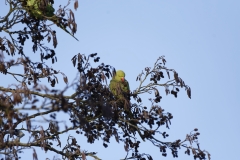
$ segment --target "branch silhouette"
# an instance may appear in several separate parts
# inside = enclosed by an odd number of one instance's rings
[[[18,159],[24,150],[32,149],[33,159],[38,159],[37,148],[39,148],[46,152],[50,151],[63,157],[61,158],[71,160],[80,159],[84,160],[88,157],[92,157],[96,159],[100,159],[95,151],[84,151],[82,146],[77,142],[78,137],[84,137],[88,143],[93,144],[98,140],[102,141],[104,147],[107,148],[112,137],[121,145],[123,145],[127,155],[123,155],[123,159],[127,159],[152,160],[153,158],[149,153],[140,153],[139,149],[144,145],[145,141],[151,142],[152,146],[159,148],[161,156],[167,156],[167,150],[171,153],[174,158],[178,158],[178,153],[184,149],[186,155],[192,155],[194,159],[198,159],[203,160],[207,158],[210,160],[210,155],[208,151],[200,149],[198,138],[200,134],[196,128],[192,131],[184,138],[169,142],[164,140],[169,136],[167,132],[162,132],[163,128],[170,129],[171,121],[174,116],[170,113],[165,111],[159,104],[162,98],[159,89],[164,87],[166,95],[172,95],[176,98],[181,89],[185,89],[188,97],[191,98],[191,89],[178,74],[175,69],[170,69],[166,67],[166,60],[164,56],[160,56],[151,67],[145,67],[137,77],[138,87],[120,100],[111,92],[108,85],[109,79],[113,77],[116,72],[114,66],[102,63],[100,63],[100,58],[96,52],[88,55],[78,53],[72,57],[71,62],[73,65],[73,70],[76,69],[76,78],[69,84],[68,77],[62,72],[47,65],[49,61],[54,65],[57,61],[57,54],[55,49],[58,45],[57,34],[52,28],[57,26],[75,38],[74,35],[77,31],[74,12],[69,8],[70,1],[63,7],[60,6],[55,12],[53,6],[54,0],[7,0],[6,3],[9,7],[9,11],[2,17],[0,17],[0,32],[4,32],[5,37],[0,37],[0,72],[2,77],[8,76],[9,82],[15,81],[10,85],[0,86],[0,154],[5,156],[4,159]],[[40,59],[36,60],[27,51],[26,41],[31,43],[33,52],[40,55]],[[59,84],[59,76],[61,76],[66,86],[62,89],[53,89]],[[78,1],[74,1],[74,9],[78,9]],[[148,100],[140,98],[145,93],[149,98]],[[60,136],[64,134],[68,134],[67,141]],[[19,71],[11,71],[16,67],[21,68]],[[149,100],[152,105],[144,106]],[[60,111],[67,117],[60,116]],[[72,94],[67,94],[69,90],[72,90]],[[50,42],[52,42],[52,46],[48,47]],[[163,136],[160,139],[158,135]]]

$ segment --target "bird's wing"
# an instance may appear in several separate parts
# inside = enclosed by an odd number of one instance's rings
[[[109,84],[110,90],[113,94],[114,95],[116,95],[116,80],[112,79],[110,82],[110,86]]]
[[[123,83],[122,81],[122,89],[123,91],[128,93],[129,91],[130,93],[130,89],[129,84],[127,80],[126,79]]]

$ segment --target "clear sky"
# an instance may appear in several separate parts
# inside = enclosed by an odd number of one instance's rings
[[[170,130],[164,128],[160,131],[167,131],[170,135],[166,141],[174,140],[179,138],[182,139],[194,128],[198,128],[201,134],[199,140],[201,148],[210,152],[213,160],[239,160],[240,129],[239,102],[240,79],[239,75],[240,63],[240,1],[236,0],[198,0],[194,1],[188,0],[173,0],[169,1],[165,0],[133,0],[129,1],[125,0],[89,0],[87,1],[79,0],[79,6],[78,11],[74,12],[78,28],[76,36],[80,41],[76,41],[64,32],[57,30],[58,46],[56,50],[58,55],[58,63],[52,66],[58,69],[65,73],[70,81],[74,78],[77,72],[73,67],[71,63],[71,59],[75,54],[80,53],[88,54],[97,52],[101,58],[101,62],[112,65],[117,69],[125,70],[126,74],[126,78],[130,84],[131,90],[134,90],[139,84],[135,81],[137,76],[146,66],[152,66],[158,57],[162,55],[166,55],[167,67],[176,69],[180,76],[192,89],[192,99],[188,98],[185,91],[181,90],[177,99],[172,96],[164,96],[160,104],[167,112],[171,112],[174,116]],[[85,150],[98,152],[98,156],[105,160],[124,158],[125,152],[122,144],[111,143],[107,149],[102,146],[102,142],[93,145],[87,144],[85,139],[79,138],[81,149]],[[150,154],[156,159],[173,159],[170,153],[167,158],[163,158],[157,148],[147,143],[142,145],[142,150]],[[180,150],[179,160],[191,160],[194,158],[183,154],[184,150]],[[7,9],[2,1],[0,7],[1,16],[5,14]],[[52,154],[48,153],[46,154],[39,154],[39,159],[52,158]],[[0,87],[5,83],[4,76],[0,74]],[[147,100],[149,96],[142,96],[143,102]],[[60,85],[64,86],[63,81],[60,80]],[[166,95],[162,91],[161,95]]]

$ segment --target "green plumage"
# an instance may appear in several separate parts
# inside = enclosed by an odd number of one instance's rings
[[[125,78],[125,74],[122,70],[118,70],[115,75],[110,82],[110,89],[114,96],[119,97],[117,98],[122,98],[123,96],[121,95],[128,94],[130,91],[130,89],[128,81]]]
[[[78,40],[75,36],[68,31],[65,27],[58,23],[57,24],[58,20],[58,17],[54,14],[55,10],[50,3],[45,6],[43,10],[39,8],[41,1],[39,0],[27,0],[26,10],[33,16],[37,19],[44,19],[49,20],[51,21],[67,33],[77,40]]]
[[[27,6],[30,13],[31,14],[34,16],[35,16],[35,18],[43,19],[45,15],[45,17],[50,17],[54,16],[54,12],[55,10],[52,6],[51,4],[47,4],[46,8],[45,6],[44,14],[39,8],[39,4],[42,3],[38,0],[28,0],[27,2]]]

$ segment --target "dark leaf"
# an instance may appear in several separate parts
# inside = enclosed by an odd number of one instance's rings
[[[211,160],[211,156],[208,152],[208,159]]]
[[[59,78],[55,77],[56,81],[56,83],[58,83],[58,79]]]
[[[73,66],[75,67],[76,65],[76,57],[75,55],[72,59]]]
[[[158,90],[155,88],[153,88],[155,92],[155,97],[158,97],[160,95]]]
[[[166,86],[165,91],[167,96],[170,92],[168,88]]]
[[[43,67],[41,63],[38,63],[37,67],[38,69],[42,69]]]
[[[172,93],[175,97],[176,99],[177,97],[177,91],[176,93],[173,89],[171,92],[171,95]]]
[[[168,77],[170,80],[170,75],[168,70],[167,73]]]
[[[86,160],[86,156],[85,153],[82,153],[82,160]]]
[[[80,63],[82,59],[82,56],[79,52],[78,57],[78,62]]]
[[[48,36],[47,40],[48,42],[48,44],[51,40],[51,36]]]
[[[67,76],[64,76],[63,79],[66,84],[68,84],[68,80]]]
[[[163,57],[162,60],[162,61],[165,66],[166,61]]]
[[[174,78],[177,84],[179,83],[178,74],[175,70],[174,72]]]
[[[190,99],[191,99],[191,90],[190,86],[187,90],[187,94]]]
[[[51,86],[54,87],[55,87],[56,82],[54,78],[52,81],[51,79]]]
[[[137,76],[136,81],[138,81],[139,77],[140,76]]]
[[[77,10],[78,6],[78,0],[75,0],[74,5],[74,9]]]

